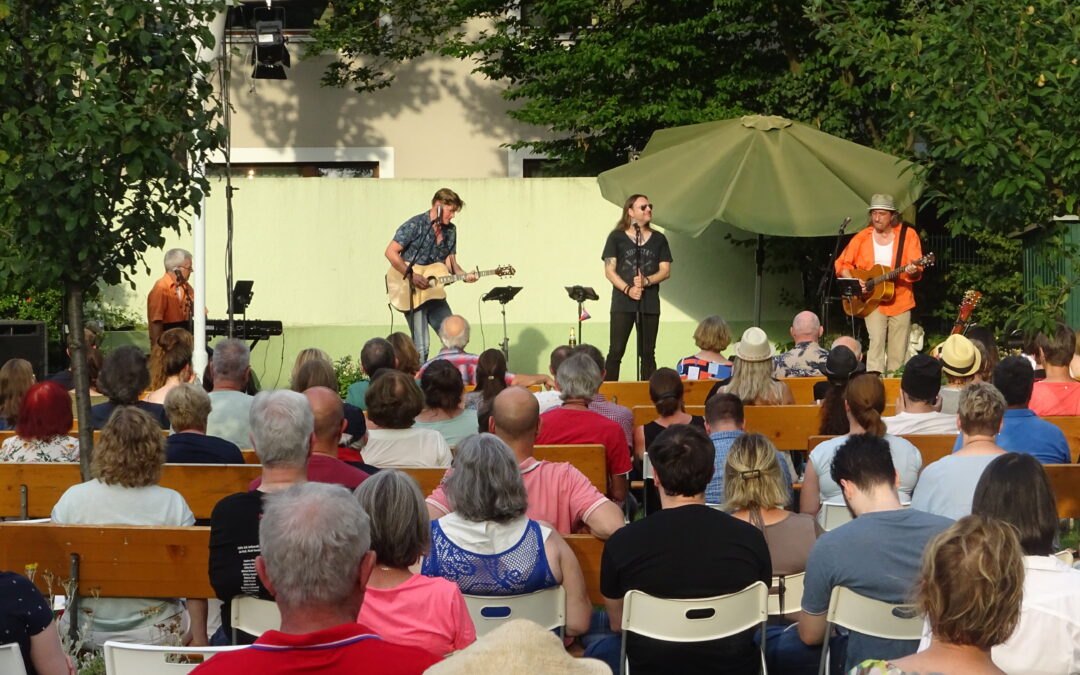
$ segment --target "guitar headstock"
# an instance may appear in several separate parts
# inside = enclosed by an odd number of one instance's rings
[[[515,267],[508,265],[503,265],[495,269],[495,274],[501,277],[513,276],[516,272]]]
[[[958,312],[960,321],[966,322],[974,309],[981,299],[982,293],[975,290],[969,290],[964,293]]]
[[[925,255],[918,261],[917,260],[915,264],[922,267],[929,267],[934,265],[936,261],[936,254],[932,252]]]

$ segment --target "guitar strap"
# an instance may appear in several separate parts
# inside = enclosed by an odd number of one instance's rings
[[[908,227],[905,223],[901,223],[900,235],[897,247],[896,257],[893,269],[899,269],[900,267],[903,250]]]

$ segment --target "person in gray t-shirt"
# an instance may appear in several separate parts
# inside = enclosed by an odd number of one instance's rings
[[[890,603],[910,603],[923,551],[929,540],[951,524],[950,519],[902,507],[896,491],[896,473],[887,441],[871,434],[852,435],[836,452],[831,465],[831,475],[841,486],[846,503],[856,518],[818,539],[807,562],[802,608],[798,624],[799,637],[807,645],[819,645],[825,640],[826,615],[833,587],[843,586],[864,596]],[[852,632],[849,637],[844,671],[868,658],[891,659],[915,653],[919,641],[886,640]],[[833,660],[843,657],[839,654],[833,654]]]
[[[1005,451],[996,445],[995,436],[1001,428],[1007,402],[998,389],[987,383],[974,383],[961,390],[959,408],[959,425],[961,433],[961,449],[927,466],[921,474],[912,499],[911,507],[957,520],[971,513],[972,501],[976,486],[986,466]]]

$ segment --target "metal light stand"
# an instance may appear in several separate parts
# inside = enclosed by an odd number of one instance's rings
[[[506,315],[505,306],[509,302],[522,290],[522,287],[504,286],[500,286],[492,289],[482,297],[482,301],[496,301],[500,303],[501,307],[502,319],[504,336],[500,346],[506,360],[509,362],[509,344]]]
[[[592,287],[585,287],[578,285],[565,287],[570,299],[577,302],[577,309],[578,325],[576,333],[578,344],[585,344],[582,335],[582,315],[584,307],[584,301],[589,300],[598,300],[599,296]]]

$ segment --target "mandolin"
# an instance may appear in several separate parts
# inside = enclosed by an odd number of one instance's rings
[[[845,298],[842,303],[845,313],[849,315],[864,318],[870,314],[881,304],[888,303],[893,299],[895,289],[893,281],[903,272],[903,267],[892,269],[884,265],[875,265],[868,270],[861,270],[855,269],[851,271],[852,277],[865,281],[866,291],[861,297]],[[923,268],[933,265],[936,259],[934,253],[930,253],[908,264]]]

